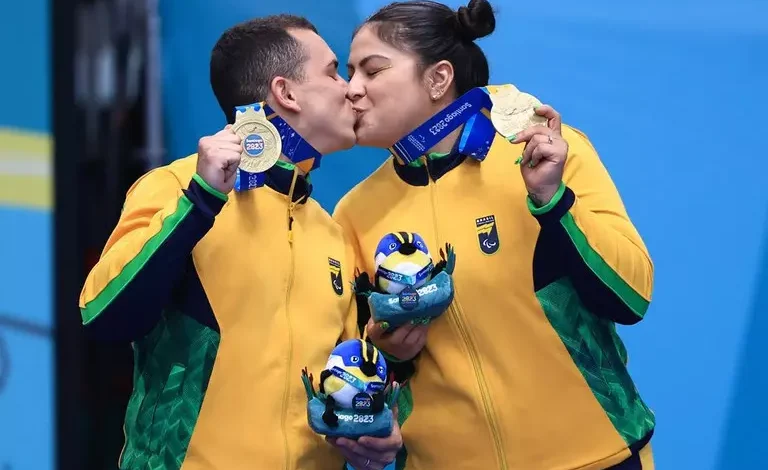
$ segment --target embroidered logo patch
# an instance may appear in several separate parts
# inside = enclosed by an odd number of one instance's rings
[[[341,270],[341,266],[340,262],[334,259],[329,257],[328,259],[330,274],[331,283],[334,291],[339,296],[343,294],[343,282]]]
[[[490,215],[476,219],[476,227],[479,245],[482,252],[488,255],[495,254],[498,250],[500,245],[495,217],[494,215]]]

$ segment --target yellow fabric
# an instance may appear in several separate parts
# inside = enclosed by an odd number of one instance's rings
[[[410,186],[397,177],[391,158],[341,200],[333,214],[353,240],[360,269],[372,274],[375,248],[381,237],[394,230],[418,232],[425,239],[434,258],[447,241],[455,247],[457,259],[455,275],[456,297],[448,312],[431,324],[427,343],[410,383],[413,395],[413,410],[402,429],[408,452],[407,468],[411,470],[495,468],[521,470],[579,469],[596,470],[617,464],[632,455],[595,398],[555,330],[550,325],[534,293],[532,274],[533,255],[540,227],[526,206],[526,190],[518,167],[513,163],[524,148],[497,137],[485,162],[468,160],[428,186]],[[591,243],[595,243],[608,263],[634,287],[649,297],[651,288],[645,248],[628,218],[610,178],[586,139],[568,126],[563,133],[571,148],[564,181],[576,194],[578,207],[572,210]],[[488,256],[479,249],[477,219],[495,215],[500,244],[498,251]],[[624,237],[606,237],[606,226],[621,233]]]
[[[137,256],[146,242],[161,230],[163,220],[177,210],[179,198],[183,195],[182,191],[191,177],[184,184],[169,167],[161,167],[148,173],[140,178],[129,189],[120,219],[104,247],[99,261],[89,274],[80,295],[79,305],[82,310],[103,291],[110,282],[118,276],[126,265]]]
[[[653,265],[643,241],[630,220],[618,193],[607,171],[598,158],[593,147],[584,134],[574,129],[566,128],[565,136],[569,144],[569,159],[565,168],[564,180],[577,194],[578,199],[570,211],[577,225],[586,236],[591,247],[642,297],[650,302],[653,285]],[[624,243],[616,243],[616,238],[605,233],[609,231],[622,234],[625,239]]]
[[[655,467],[652,450],[651,443],[648,443],[644,448],[640,450],[639,455],[641,463],[642,470],[654,470]]]
[[[340,469],[344,463],[341,455],[308,427],[306,412],[306,397],[300,376],[304,366],[318,378],[338,338],[358,338],[351,282],[354,274],[353,250],[343,237],[341,227],[312,199],[293,208],[292,242],[289,243],[288,218],[289,198],[267,187],[232,194],[210,230],[192,252],[194,265],[220,328],[220,344],[208,387],[182,469],[191,470],[268,468],[273,469]],[[129,192],[121,219],[84,288],[81,304],[96,296],[157,230],[164,216],[174,211],[177,201],[195,171],[196,155],[151,172],[134,185]],[[330,257],[341,263],[344,292],[338,296],[332,287]]]

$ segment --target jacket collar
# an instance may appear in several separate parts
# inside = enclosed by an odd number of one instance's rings
[[[294,176],[295,166],[291,163],[280,160],[271,168],[265,173],[265,185],[277,192],[287,196],[289,195]],[[304,176],[298,175],[293,189],[292,202],[305,203],[310,196],[313,188],[309,174]]]
[[[402,181],[410,185],[415,186],[428,186],[430,177],[435,182],[450,171],[460,165],[467,157],[454,149],[452,152],[445,154],[432,153],[406,165],[400,163],[397,158],[393,158],[393,163],[395,171]]]

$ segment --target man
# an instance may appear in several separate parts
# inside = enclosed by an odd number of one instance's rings
[[[98,262],[87,279],[79,301],[84,325],[98,337],[132,341],[135,353],[135,382],[125,419],[126,446],[120,460],[120,469],[317,469],[342,468],[342,456],[307,427],[306,400],[299,375],[303,367],[320,372],[337,340],[357,336],[356,314],[350,284],[355,263],[340,228],[310,196],[312,187],[307,176],[283,154],[281,162],[266,173],[264,186],[233,192],[242,148],[241,139],[228,127],[199,141],[198,153],[147,173],[128,192],[123,213]],[[264,101],[321,155],[350,147],[355,143],[353,110],[346,98],[347,84],[337,73],[337,59],[309,21],[300,17],[281,15],[247,21],[224,32],[212,52],[210,74],[211,87],[230,124],[234,123],[236,106]],[[357,468],[382,468],[391,461],[402,443],[398,426],[388,439],[361,439],[356,453],[348,455],[349,463]]]

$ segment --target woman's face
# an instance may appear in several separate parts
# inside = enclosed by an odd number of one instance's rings
[[[348,65],[349,81],[348,97],[352,102],[357,115],[355,131],[358,145],[383,148],[388,148],[413,130],[437,112],[436,105],[430,98],[429,89],[423,77],[419,74],[417,57],[397,49],[380,40],[370,25],[365,25],[352,40]]]

